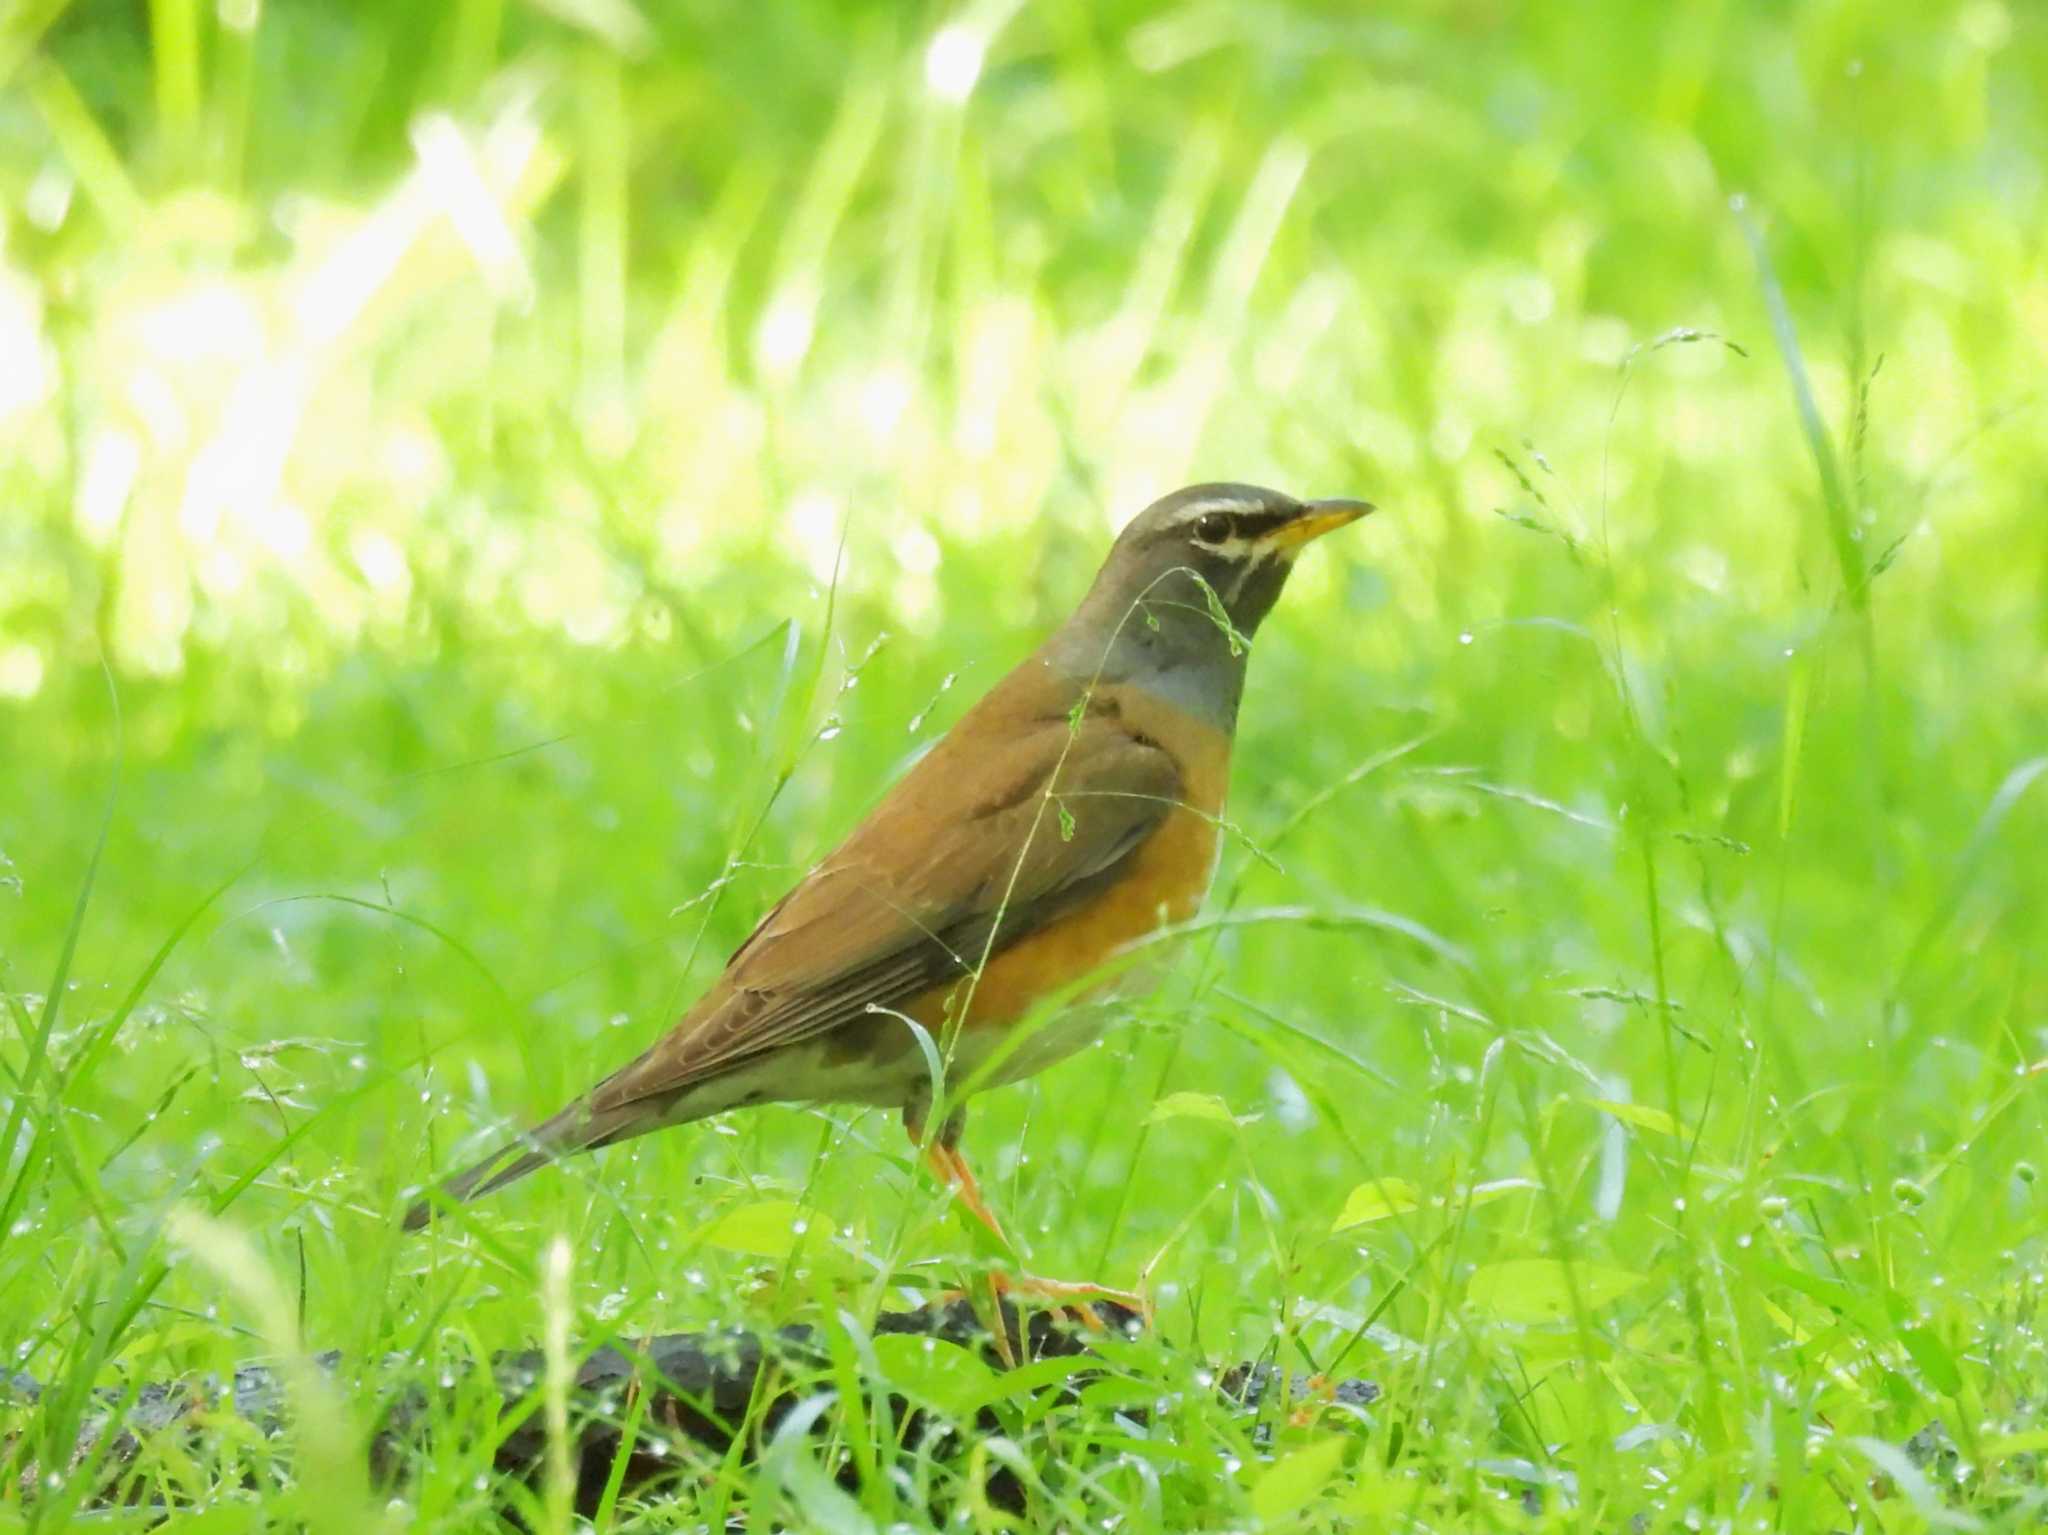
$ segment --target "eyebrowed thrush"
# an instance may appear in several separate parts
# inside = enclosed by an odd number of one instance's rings
[[[1102,1012],[1071,1008],[1042,1023],[1033,1012],[1042,999],[1088,991],[1133,943],[1196,912],[1211,882],[1250,637],[1276,602],[1298,553],[1312,540],[1372,510],[1358,500],[1307,501],[1249,485],[1202,483],[1158,500],[1127,524],[1075,614],[953,725],[844,840],[768,912],[707,991],[654,1046],[562,1110],[444,1184],[408,1211],[406,1229],[422,1227],[440,1206],[489,1194],[568,1152],[592,1149],[743,1106],[774,1101],[854,1103],[899,1108],[912,1138],[973,1215],[1009,1246],[958,1148],[965,1115],[956,1105],[931,1139],[924,1134],[934,1092],[929,1053],[906,1020],[919,1023],[943,1054],[946,1099],[1031,1075],[1090,1042]]]

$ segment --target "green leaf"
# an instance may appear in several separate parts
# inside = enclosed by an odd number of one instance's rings
[[[1339,1471],[1348,1440],[1334,1436],[1285,1455],[1265,1470],[1251,1488],[1250,1498],[1254,1512],[1262,1522],[1272,1523],[1299,1511],[1322,1493]]]
[[[2035,1429],[1986,1441],[1982,1447],[1983,1459],[1996,1460],[2019,1455],[2048,1451],[2048,1429]]]
[[[1639,1287],[1647,1280],[1645,1275],[1611,1266],[1589,1263],[1566,1264],[1554,1259],[1509,1260],[1479,1268],[1473,1275],[1467,1293],[1471,1303],[1505,1321],[1529,1324],[1561,1321],[1571,1316],[1572,1283],[1575,1279],[1581,1303],[1589,1310],[1598,1310]]]
[[[1232,1114],[1225,1100],[1213,1094],[1184,1091],[1170,1094],[1158,1100],[1152,1107],[1147,1122],[1154,1124],[1177,1118],[1189,1118],[1236,1126],[1257,1116],[1246,1116],[1243,1120]]]
[[[1079,1375],[1101,1369],[1099,1357],[1087,1354],[1044,1358],[998,1372],[990,1372],[989,1383],[971,1405],[976,1409],[1001,1401],[1012,1401],[1029,1396],[1050,1386],[1064,1384]]]
[[[929,1337],[884,1333],[873,1338],[874,1353],[886,1382],[911,1400],[940,1411],[959,1421],[971,1421],[982,1406],[1003,1394],[1000,1380],[982,1360],[957,1344]]]
[[[1582,1101],[1628,1124],[1674,1138],[1680,1135],[1679,1127],[1670,1114],[1658,1109],[1638,1104],[1591,1098]]]
[[[1331,1229],[1337,1231],[1411,1212],[1421,1207],[1423,1197],[1415,1185],[1400,1178],[1386,1177],[1358,1185],[1352,1190]]]
[[[1936,1332],[1920,1321],[1910,1301],[1897,1291],[1888,1293],[1888,1307],[1901,1345],[1932,1386],[1941,1393],[1952,1397],[1958,1395],[1962,1388],[1960,1372],[1951,1352]]]
[[[1490,1181],[1472,1186],[1464,1202],[1476,1207],[1491,1203],[1514,1194],[1534,1190],[1540,1187],[1535,1180],[1524,1178],[1508,1178]],[[1460,1202],[1454,1198],[1453,1203]]]
[[[1078,1393],[1079,1404],[1091,1411],[1113,1411],[1125,1409],[1147,1409],[1159,1399],[1159,1388],[1155,1381],[1111,1375],[1093,1380],[1082,1386]]]
[[[1421,1208],[1425,1201],[1416,1185],[1400,1178],[1386,1177],[1355,1186],[1331,1228],[1333,1232],[1399,1215]],[[1432,1209],[1468,1205],[1475,1208],[1539,1186],[1530,1178],[1507,1178],[1474,1185],[1447,1198],[1435,1197],[1426,1201]]]
[[[784,1261],[807,1239],[829,1240],[835,1230],[829,1218],[785,1199],[742,1205],[723,1213],[703,1231],[704,1243],[723,1250]]]
[[[1791,1288],[1814,1299],[1857,1328],[1868,1341],[1881,1340],[1889,1329],[1887,1320],[1870,1301],[1865,1293],[1853,1290],[1842,1281],[1809,1273],[1772,1260],[1759,1260],[1749,1266],[1753,1277]]]

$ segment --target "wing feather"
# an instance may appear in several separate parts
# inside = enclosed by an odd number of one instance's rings
[[[1014,753],[1015,770],[993,785],[965,773],[949,738],[917,765],[848,839],[771,911],[733,957],[724,976],[668,1036],[593,1091],[589,1107],[600,1112],[675,1092],[770,1050],[809,1040],[971,972],[985,957],[1072,909],[1104,886],[1181,801],[1181,776],[1168,752],[1109,717],[1087,716],[1076,726],[1062,713],[1040,720]]]

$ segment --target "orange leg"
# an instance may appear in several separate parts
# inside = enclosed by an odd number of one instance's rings
[[[986,1202],[971,1168],[956,1146],[947,1145],[942,1139],[934,1138],[924,1147],[924,1159],[939,1180],[951,1188],[965,1210],[985,1227],[1005,1249],[1014,1252],[1015,1248],[999,1220]]]
[[[989,1283],[999,1304],[1003,1294],[1040,1298],[1069,1311],[1090,1327],[1101,1328],[1103,1319],[1086,1303],[1094,1300],[1111,1301],[1138,1314],[1149,1327],[1153,1315],[1149,1301],[1142,1295],[1097,1283],[1055,1280],[1020,1272],[1015,1275],[991,1274]],[[956,1145],[961,1125],[957,1116],[923,1147],[923,1158],[941,1182],[950,1187],[966,1211],[983,1226],[1013,1255],[1018,1251],[981,1192],[977,1178]],[[905,1111],[906,1128],[915,1144],[923,1140],[921,1121]]]

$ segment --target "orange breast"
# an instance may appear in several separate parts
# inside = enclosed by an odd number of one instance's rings
[[[1183,806],[1172,811],[1137,850],[1125,875],[1095,900],[1014,943],[992,958],[973,988],[966,1026],[998,1026],[1019,1019],[1041,1000],[1068,987],[1106,965],[1126,945],[1163,925],[1192,918],[1205,896],[1215,868],[1219,840],[1218,824],[1227,786],[1229,741],[1220,733],[1161,702],[1117,690],[1124,717],[1156,739],[1175,743],[1184,785]],[[955,982],[920,997],[905,1011],[935,1030],[945,1021],[946,999],[959,989]]]

